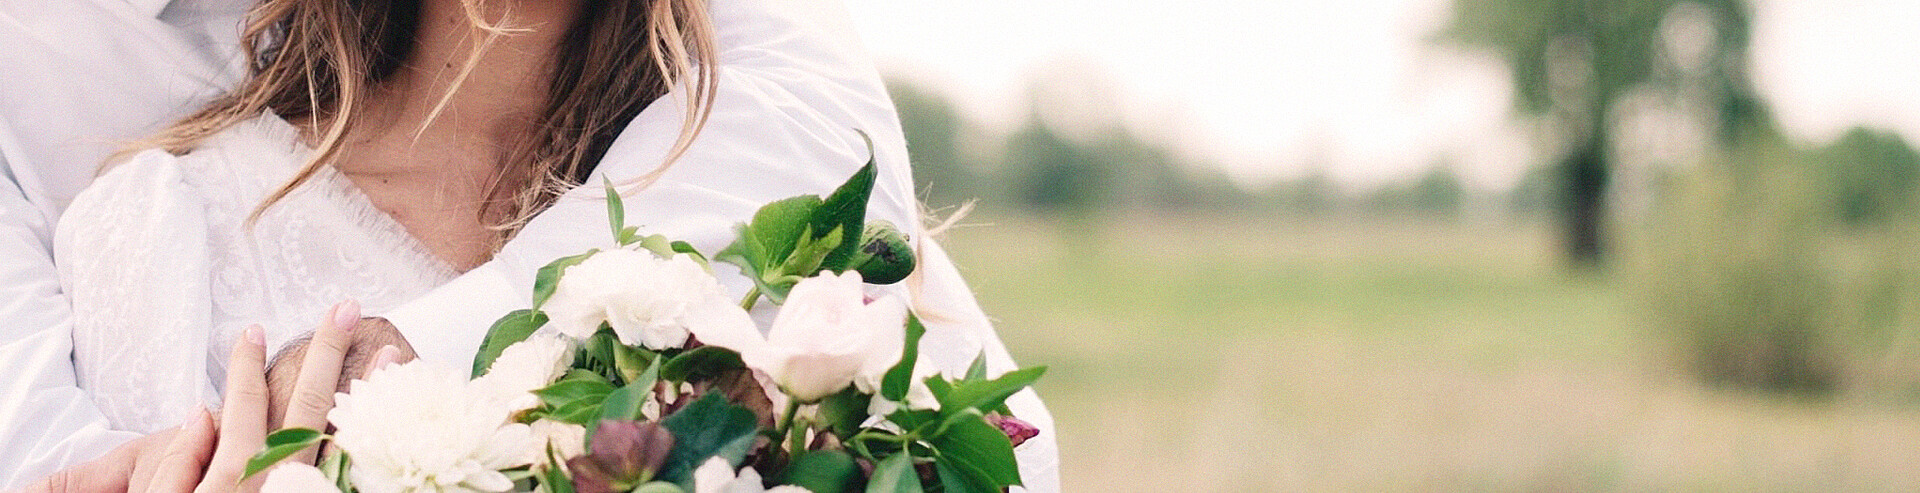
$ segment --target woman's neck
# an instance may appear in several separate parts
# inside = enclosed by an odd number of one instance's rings
[[[575,0],[490,1],[479,8],[482,20],[510,30],[498,36],[474,26],[461,0],[421,0],[420,18],[407,61],[379,87],[371,92],[365,121],[380,133],[396,133],[427,140],[448,139],[477,143],[475,139],[494,145],[500,136],[515,134],[515,130],[543,110],[552,75],[552,63],[569,26],[576,18],[582,2]]]

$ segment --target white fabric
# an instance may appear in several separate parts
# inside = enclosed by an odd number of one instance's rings
[[[262,324],[269,347],[276,347],[313,328],[333,304],[345,299],[364,300],[366,309],[380,311],[419,296],[455,277],[453,270],[417,243],[402,226],[380,211],[345,178],[329,168],[264,212],[252,229],[246,225],[253,208],[299,171],[310,151],[299,144],[295,128],[268,115],[225,131],[183,157],[156,150],[145,151],[99,178],[71,203],[56,231],[54,249],[62,286],[73,300],[73,358],[79,385],[88,391],[114,429],[151,433],[186,421],[196,403],[216,407],[230,349],[246,325]]]
[[[212,14],[197,14],[159,0],[0,0],[0,85],[0,122],[32,122],[6,157],[26,205],[12,207],[6,186],[0,189],[0,239],[39,247],[0,254],[0,293],[32,293],[15,312],[32,315],[1,320],[45,320],[34,324],[0,324],[0,361],[28,361],[27,378],[0,386],[0,486],[18,486],[58,468],[103,453],[132,435],[108,430],[105,417],[73,387],[65,309],[54,310],[46,256],[46,227],[117,140],[137,136],[231,82],[236,64],[217,53],[231,49],[231,35],[217,29],[236,9],[217,0],[196,3]],[[824,193],[851,173],[868,155],[853,129],[873,133],[882,170],[872,214],[906,228],[922,251],[923,269],[916,279],[888,289],[904,293],[912,283],[917,312],[933,314],[928,342],[940,367],[956,371],[983,350],[996,372],[1014,365],[945,254],[919,229],[903,141],[893,108],[837,0],[714,0],[711,7],[721,46],[721,96],[712,119],[693,150],[659,183],[629,200],[629,222],[713,251],[759,203],[799,193]],[[470,358],[487,323],[504,311],[526,304],[533,270],[550,259],[607,243],[603,205],[591,189],[570,196],[539,217],[493,261],[387,314],[426,357],[461,362]],[[652,169],[666,153],[681,121],[678,103],[665,99],[644,112],[617,141],[599,169],[619,182]],[[1034,491],[1058,491],[1057,461],[1050,417],[1030,390],[1010,402],[1018,415],[1045,430],[1019,450],[1023,474]],[[182,183],[154,189],[190,193],[192,177],[181,175]],[[724,280],[736,293],[744,289],[744,280],[732,274]],[[156,161],[151,172],[164,178],[167,166]],[[319,318],[293,316],[296,328]],[[146,17],[158,6],[162,23]],[[19,211],[31,206],[41,217]]]
[[[113,430],[93,402],[75,385],[68,301],[59,288],[51,251],[53,227],[64,205],[92,179],[96,165],[123,142],[150,132],[163,122],[230,84],[236,71],[221,70],[222,50],[232,50],[235,24],[246,0],[209,0],[193,27],[162,22],[122,0],[0,0],[0,174],[7,178],[0,186],[0,366],[10,373],[0,380],[0,489],[22,486],[63,467],[95,458],[139,434]],[[144,0],[156,8],[164,1]]]

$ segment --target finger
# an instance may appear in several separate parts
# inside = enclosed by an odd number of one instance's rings
[[[267,393],[264,377],[264,342],[263,329],[256,325],[245,330],[241,339],[234,347],[227,371],[227,382],[220,419],[217,448],[207,467],[201,490],[230,491],[238,482],[246,461],[264,446],[266,421]]]
[[[153,477],[143,489],[130,491],[167,492],[172,493],[191,491],[199,483],[212,455],[216,441],[213,420],[209,411],[201,409],[195,416],[167,445],[165,451],[156,467]]]
[[[141,492],[146,491],[158,469],[158,464],[173,441],[193,424],[190,422],[140,439],[142,443],[132,456],[133,467],[125,491]],[[210,434],[208,440],[212,439]]]
[[[61,470],[20,490],[24,493],[65,493],[76,492],[121,491],[126,490],[128,475],[140,447],[138,443],[130,442],[97,459]]]
[[[284,422],[284,427],[298,427],[324,431],[326,424],[325,415],[333,407],[333,395],[338,389],[341,367],[351,340],[349,331],[359,322],[360,308],[356,302],[349,300],[335,306],[309,343],[289,402]],[[289,457],[291,462],[312,464],[315,460],[317,449],[311,447]]]
[[[414,359],[413,356],[406,354],[401,349],[394,345],[386,345],[376,352],[365,371],[364,374],[369,376],[375,371],[395,364],[399,364]]]

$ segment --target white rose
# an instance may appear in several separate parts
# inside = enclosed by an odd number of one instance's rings
[[[730,300],[716,279],[702,266],[684,253],[663,260],[648,252],[617,249],[598,252],[564,271],[552,295],[542,307],[556,329],[574,338],[590,337],[603,322],[612,327],[623,343],[658,350],[683,347],[690,334],[731,331],[737,327],[709,327],[716,324],[737,324],[743,321],[751,331],[751,320]]]
[[[474,380],[472,384],[493,395],[512,413],[536,407],[540,404],[539,397],[531,392],[550,385],[567,371],[572,361],[573,342],[565,337],[548,334],[538,334],[507,347],[492,364],[484,375]]]
[[[769,489],[763,488],[761,477],[751,466],[740,469],[737,475],[727,461],[717,456],[700,465],[694,472],[694,493],[810,493],[807,489],[796,486],[779,486]]]
[[[289,462],[276,466],[268,472],[261,486],[261,493],[309,493],[338,491],[337,486],[318,469],[308,464]]]
[[[335,444],[354,459],[349,478],[358,490],[368,493],[411,491],[460,491],[497,492],[511,489],[513,482],[499,471],[532,463],[535,459],[533,438],[528,425],[509,422],[510,411],[496,394],[467,381],[465,372],[424,359],[378,369],[366,379],[352,382],[351,392],[336,395],[336,405],[327,418],[338,430],[334,435]]]
[[[765,372],[783,391],[803,402],[812,402],[852,385],[876,388],[881,375],[899,359],[904,337],[903,329],[907,311],[904,303],[896,297],[886,296],[869,303],[865,300],[859,273],[851,271],[838,275],[828,273],[800,281],[792,290],[770,328],[764,345],[742,352],[747,365]]]

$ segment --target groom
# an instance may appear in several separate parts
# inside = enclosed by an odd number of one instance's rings
[[[253,0],[0,0],[0,183],[0,346],[0,360],[14,373],[0,380],[0,489],[18,487],[89,460],[139,461],[137,434],[112,430],[73,378],[69,311],[50,256],[51,230],[68,200],[85,186],[115,143],[142,136],[239,79],[233,31]],[[720,48],[720,94],[711,120],[685,159],[750,159],[742,155],[800,159],[839,152],[864,155],[847,130],[864,128],[874,135],[879,160],[894,179],[906,179],[906,152],[894,111],[863,48],[845,23],[846,15],[836,0],[710,0]],[[596,246],[604,239],[603,204],[564,200],[533,221],[490,262],[382,317],[396,326],[423,358],[460,362],[470,359],[484,328],[500,313],[523,304],[533,272],[548,260]],[[928,241],[929,254],[941,261],[929,266],[928,298],[957,305],[948,343],[985,349],[997,370],[1013,365],[939,248]],[[673,132],[632,132],[621,135],[603,161],[601,171],[616,182],[648,172],[669,152]],[[1031,491],[1057,491],[1052,425],[1035,397],[1022,396],[1031,413],[1015,410],[1049,432],[1023,446],[1019,458]],[[629,129],[678,128],[680,115],[672,104],[642,112]],[[125,482],[130,467],[106,467],[83,479]],[[729,153],[733,148],[775,152]]]

